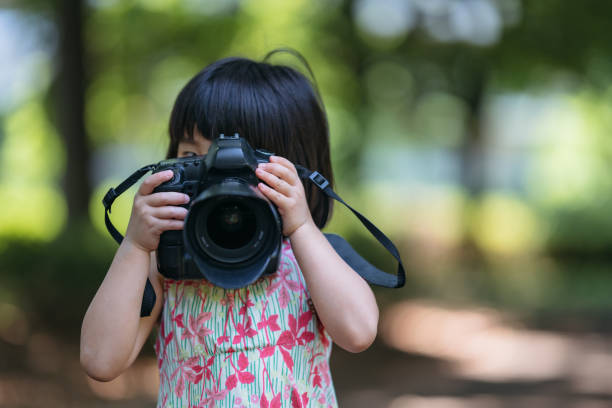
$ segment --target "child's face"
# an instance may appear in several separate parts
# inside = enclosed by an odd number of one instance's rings
[[[205,139],[199,131],[195,129],[193,140],[185,139],[179,142],[177,156],[179,157],[198,156],[203,155],[207,153],[211,144],[211,140]]]

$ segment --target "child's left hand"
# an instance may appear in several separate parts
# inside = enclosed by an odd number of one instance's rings
[[[294,165],[288,160],[279,156],[270,156],[270,163],[261,163],[256,170],[256,175],[267,184],[259,183],[258,187],[263,194],[277,206],[283,221],[283,235],[290,237],[298,228],[308,224],[314,224],[306,199],[304,188]]]

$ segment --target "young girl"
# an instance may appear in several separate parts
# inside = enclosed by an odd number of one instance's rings
[[[219,135],[239,133],[251,146],[278,153],[256,170],[261,192],[277,206],[283,222],[283,249],[277,272],[241,289],[225,290],[204,280],[171,280],[159,275],[155,254],[162,231],[182,229],[187,210],[179,205],[190,202],[188,196],[178,192],[153,192],[155,187],[172,178],[172,171],[159,172],[146,178],[136,194],[126,235],[83,320],[81,338],[81,363],[90,377],[103,381],[113,380],[133,363],[154,326],[159,322],[156,346],[160,377],[158,407],[282,407],[337,406],[328,363],[331,350],[330,340],[350,352],[364,351],[373,341],[377,332],[378,308],[370,287],[335,251],[321,232],[331,210],[331,201],[311,183],[300,181],[293,162],[318,171],[332,183],[332,177],[327,119],[320,99],[308,80],[291,67],[267,64],[267,56],[263,63],[241,58],[222,59],[208,66],[190,80],[177,97],[170,119],[168,158],[206,154],[213,138]],[[147,277],[152,282],[157,300],[150,316],[140,318],[141,301]]]

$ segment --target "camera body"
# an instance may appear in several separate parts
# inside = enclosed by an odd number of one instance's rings
[[[158,269],[163,276],[173,279],[206,279],[215,285],[228,289],[241,288],[254,282],[263,275],[274,273],[278,265],[282,242],[282,220],[275,205],[262,194],[256,186],[260,181],[255,174],[258,164],[268,162],[272,153],[262,150],[254,150],[240,135],[226,136],[222,134],[214,139],[206,155],[165,160],[157,163],[153,173],[172,169],[174,177],[156,188],[153,192],[180,192],[189,195],[191,201],[183,206],[189,210],[182,231],[166,231],[162,233],[157,251]]]

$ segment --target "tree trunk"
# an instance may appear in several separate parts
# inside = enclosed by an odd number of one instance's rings
[[[60,36],[59,49],[59,67],[54,101],[58,128],[63,139],[66,152],[66,165],[63,183],[68,209],[68,224],[87,218],[91,188],[89,178],[89,167],[90,151],[84,123],[84,110],[86,82],[84,65],[83,24],[83,0],[59,0],[56,4],[58,27]]]
[[[485,84],[485,75],[478,74],[471,81],[471,88],[469,94],[464,96],[468,106],[468,116],[465,130],[465,134],[460,149],[460,175],[461,183],[471,197],[477,197],[484,191],[486,182],[485,177],[485,165],[484,138],[482,134],[482,108]]]

